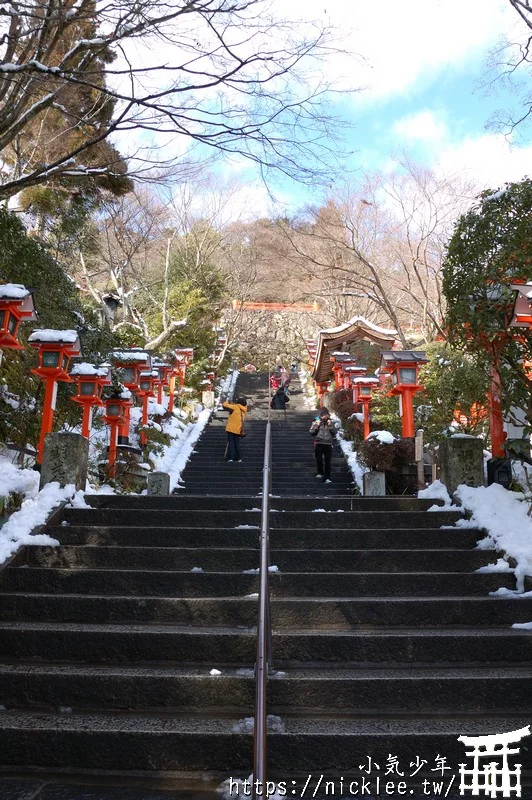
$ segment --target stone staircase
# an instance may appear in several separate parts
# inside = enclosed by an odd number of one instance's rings
[[[242,464],[223,463],[223,425],[216,420],[207,428],[184,474],[184,487],[170,498],[93,496],[90,509],[64,509],[48,531],[62,542],[60,548],[28,547],[18,553],[0,574],[0,725],[0,800],[157,800],[164,797],[210,798],[221,779],[251,773],[252,741],[241,720],[253,715],[257,573],[261,464],[261,377],[250,375],[246,393],[258,387]],[[370,755],[384,769],[388,755],[396,755],[403,773],[419,757],[433,767],[437,755],[446,757],[454,775],[466,756],[458,735],[510,732],[531,723],[532,633],[511,628],[511,623],[532,621],[532,599],[488,596],[492,590],[516,585],[512,573],[474,572],[499,554],[474,547],[482,533],[472,528],[448,529],[461,515],[452,511],[426,511],[430,503],[409,498],[356,498],[338,457],[331,486],[324,486],[313,478],[312,441],[307,432],[312,413],[293,404],[287,426],[282,419],[274,422],[274,485],[271,520],[271,562],[280,571],[271,573],[274,673],[269,682],[269,712],[282,718],[268,739],[270,778],[291,782],[298,794],[311,773],[310,795],[322,773],[332,780],[361,780]],[[519,760],[526,772],[523,797],[532,797],[530,744],[524,739]],[[429,796],[419,784],[421,773],[408,784],[415,799]],[[458,778],[448,796],[457,797]]]

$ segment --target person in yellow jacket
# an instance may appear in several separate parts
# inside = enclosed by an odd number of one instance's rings
[[[240,451],[239,443],[244,431],[244,421],[247,410],[247,401],[245,397],[238,397],[234,403],[223,402],[223,407],[230,411],[229,417],[225,429],[227,436],[227,444],[226,457],[228,462],[242,462]]]

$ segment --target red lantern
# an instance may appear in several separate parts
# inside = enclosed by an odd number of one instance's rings
[[[78,383],[78,388],[77,395],[71,399],[83,407],[82,429],[82,436],[89,438],[91,428],[93,407],[103,405],[102,396],[103,386],[109,386],[111,382],[110,375],[110,368],[106,367],[95,367],[94,365],[85,363],[75,365],[70,374]]]
[[[38,350],[39,360],[39,366],[30,371],[43,379],[45,383],[45,390],[40,437],[38,446],[37,463],[42,463],[44,448],[44,442],[46,435],[52,431],[58,381],[71,382],[68,370],[70,358],[80,356],[81,348],[77,332],[72,330],[57,330],[43,329],[33,331],[28,340],[30,345]]]
[[[402,436],[408,438],[413,438],[415,434],[413,404],[413,396],[425,387],[418,384],[418,376],[419,366],[426,363],[425,353],[410,351],[383,351],[382,354],[381,370],[389,373],[392,377],[393,386],[387,395],[400,395],[400,411],[402,419]]]
[[[353,378],[353,403],[362,403],[363,407],[363,434],[365,439],[369,436],[370,432],[369,407],[372,400],[372,392],[379,384],[378,378],[367,376],[361,376]]]
[[[148,372],[141,372],[139,376],[138,388],[136,394],[142,399],[142,410],[141,425],[144,426],[148,423],[148,408],[149,398],[155,397],[154,388],[155,383],[158,378],[158,371],[150,371]],[[140,435],[140,441],[143,446],[146,444],[147,440],[146,434],[143,430]]]
[[[158,404],[163,404],[163,388],[169,385],[170,376],[174,368],[172,365],[162,361],[156,360],[152,360],[152,366],[157,373],[157,378],[154,384],[157,390],[157,400]]]
[[[5,284],[0,286],[0,348],[23,349],[17,338],[20,321],[33,321],[37,319],[31,291],[19,284]]]
[[[114,367],[122,371],[121,382],[130,392],[137,393],[139,389],[139,378],[140,372],[151,368],[151,356],[141,348],[129,348],[131,349],[111,353],[109,358]],[[123,424],[121,424],[118,433],[118,443],[126,445],[129,443],[130,423],[130,410],[133,404],[131,402],[126,411]]]
[[[109,398],[104,401],[105,411],[103,418],[110,428],[110,437],[108,461],[108,475],[111,479],[115,476],[116,468],[117,442],[119,430],[125,423],[129,415],[129,410],[131,406],[130,395],[129,391],[120,396]]]

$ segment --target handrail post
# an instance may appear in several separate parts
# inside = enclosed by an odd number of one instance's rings
[[[271,665],[271,629],[269,575],[269,509],[271,478],[271,424],[269,418],[266,427],[263,469],[260,547],[259,600],[255,673],[255,712],[253,782],[253,798],[263,797],[266,784],[267,744],[267,680]],[[261,787],[260,792],[256,792],[257,786]]]

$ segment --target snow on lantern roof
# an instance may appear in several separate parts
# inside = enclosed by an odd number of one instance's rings
[[[28,340],[29,342],[44,343],[51,343],[70,344],[77,345],[79,350],[79,342],[78,333],[74,330],[69,329],[65,330],[41,329],[32,332]]]
[[[146,364],[150,363],[150,355],[145,351],[137,348],[126,351],[115,351],[110,354],[110,358],[116,361],[122,361],[126,363],[133,363],[137,362]]]
[[[357,316],[337,327],[320,330],[319,334],[339,334],[358,323],[384,336],[388,336],[393,337],[397,336],[397,331],[393,329],[386,329],[378,326],[361,316]]]
[[[97,367],[91,364],[83,362],[79,364],[74,365],[70,373],[73,376],[83,376],[106,377],[108,373],[108,369],[101,367]]]
[[[21,300],[25,298],[30,295],[30,291],[23,285],[19,284],[8,283],[6,284],[0,285],[0,299],[6,299]]]
[[[380,383],[379,379],[368,376],[366,377],[358,377],[353,379],[353,383],[358,384],[366,384],[370,383],[376,385]]]

